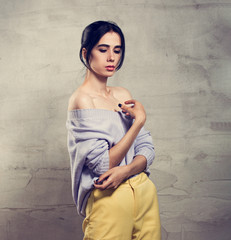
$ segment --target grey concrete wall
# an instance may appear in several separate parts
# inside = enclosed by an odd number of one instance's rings
[[[73,240],[82,238],[81,223],[82,219],[78,217],[71,196],[69,161],[66,145],[66,130],[65,125],[68,97],[82,82],[84,70],[78,58],[80,38],[83,28],[91,22],[99,19],[116,21],[124,30],[127,45],[125,66],[110,81],[112,85],[120,85],[130,89],[134,97],[145,105],[148,116],[146,127],[151,131],[156,149],[156,159],[151,168],[151,178],[156,184],[159,195],[163,240],[227,240],[231,238],[231,148],[230,144],[231,116],[231,1],[194,0],[180,1],[164,0],[98,0],[94,1],[66,0],[0,0],[0,137],[1,156],[0,161],[0,240],[7,240]]]

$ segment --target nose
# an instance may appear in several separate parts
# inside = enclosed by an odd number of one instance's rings
[[[113,50],[109,50],[111,51],[108,51],[108,61],[110,62],[114,62],[115,58],[115,55],[113,54],[115,54]]]

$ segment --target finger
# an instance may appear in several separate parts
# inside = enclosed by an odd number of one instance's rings
[[[111,174],[111,169],[101,175],[100,176],[98,179],[98,182],[102,182],[106,180],[107,180],[107,179]]]
[[[116,183],[114,183],[110,184],[107,188],[108,190],[110,188],[117,189],[120,184]]]
[[[131,99],[124,102],[126,104],[135,104],[136,102],[136,100],[135,99]]]
[[[115,187],[114,186],[111,182],[106,188],[106,189],[110,189]]]
[[[127,107],[129,106],[123,105],[121,107],[123,113],[127,115],[128,116],[132,115],[133,117],[133,112],[131,111],[133,111],[131,106]]]
[[[102,185],[104,181],[100,181],[99,178],[98,179],[94,181],[94,184],[98,185]]]
[[[94,184],[95,188],[102,190],[104,190],[108,188],[108,186],[109,186],[113,183],[109,181],[104,181],[103,184],[95,184],[97,183]]]
[[[129,109],[129,107],[123,104],[118,104],[118,105],[122,110],[122,112],[127,112]]]
[[[103,190],[105,189],[105,186],[102,184],[98,184],[94,183],[94,187],[98,189]]]
[[[103,178],[101,179],[99,178],[94,182],[98,185],[102,185],[104,181],[106,181],[108,177]]]
[[[104,190],[104,187],[102,185],[94,184],[94,186],[95,188],[100,190]]]

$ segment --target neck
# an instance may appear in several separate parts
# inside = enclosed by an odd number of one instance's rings
[[[87,70],[87,71],[83,85],[88,88],[90,89],[88,90],[93,90],[93,91],[103,95],[107,95],[108,94],[107,85],[107,77],[100,76],[93,72],[88,69]]]

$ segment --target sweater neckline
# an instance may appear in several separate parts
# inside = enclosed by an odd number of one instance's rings
[[[108,117],[106,118],[111,118],[115,119],[116,117],[118,118],[122,117],[122,118],[126,116],[123,112],[122,114],[122,110],[120,111],[114,111],[106,109],[76,109],[72,110],[68,110],[67,113],[69,119],[75,119],[90,118],[94,119],[95,118],[100,119],[98,118],[103,118]]]
[[[82,112],[87,111],[85,112],[90,111],[103,111],[115,113],[122,112],[122,110],[120,111],[115,110],[113,111],[114,110],[105,109],[101,108],[103,109],[95,108],[89,108],[87,109],[78,109],[68,110],[68,114],[70,112]]]

